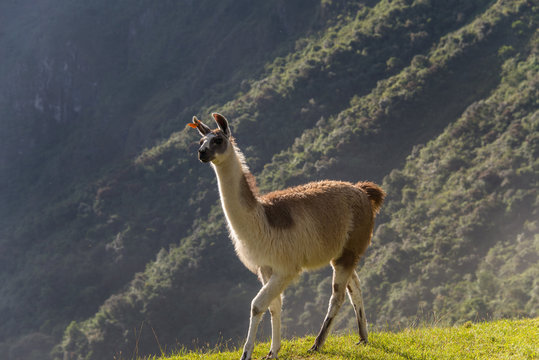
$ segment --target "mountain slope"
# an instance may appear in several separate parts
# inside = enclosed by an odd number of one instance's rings
[[[539,273],[537,248],[537,212],[538,146],[537,75],[538,65],[536,37],[531,52],[509,60],[504,64],[501,85],[488,97],[469,106],[460,119],[446,129],[442,135],[411,155],[402,171],[395,170],[386,178],[384,186],[394,195],[386,209],[391,215],[391,220],[379,228],[371,254],[365,265],[365,279],[368,290],[391,300],[380,306],[380,300],[371,299],[371,305],[380,316],[377,321],[404,320],[422,313],[433,313],[447,317],[450,321],[524,314],[535,314],[539,309],[538,297],[533,290]]]
[[[526,59],[526,54],[534,53],[536,40],[528,38],[533,31],[520,34],[512,25],[520,18],[532,21],[526,16],[527,7],[497,2],[467,26],[446,36],[423,57],[417,57],[400,73],[379,84],[370,94],[352,100],[350,108],[327,120],[317,123],[317,127],[304,133],[290,149],[273,158],[259,177],[262,186],[274,188],[336,172],[343,177],[356,178],[357,162],[347,171],[342,159],[350,160],[350,147],[358,141],[367,141],[374,134],[376,140],[386,138],[384,131],[393,131],[402,134],[404,129],[414,123],[410,113],[418,114],[417,104],[422,104],[431,116],[438,105],[446,101],[453,115],[429,124],[427,115],[419,128],[434,134],[459,116],[468,106],[493,91],[505,92],[511,86],[525,86],[524,82],[516,84],[498,83],[504,74],[466,84],[470,88],[462,92],[457,85],[475,70],[488,65],[491,70],[497,68],[501,70],[504,59],[499,50],[506,41],[513,43]],[[248,278],[241,284],[237,284],[238,274],[247,274],[235,259],[224,230],[224,224],[217,206],[206,221],[197,221],[193,236],[183,240],[184,247],[173,248],[145,271],[121,296],[110,298],[93,320],[71,326],[71,331],[80,337],[68,335],[64,341],[64,349],[78,348],[97,357],[119,350],[130,351],[137,343],[139,350],[152,348],[157,351],[152,331],[132,332],[144,325],[154,329],[163,343],[188,342],[194,337],[207,340],[213,329],[228,334],[242,334],[243,326],[237,322],[230,324],[229,318],[241,318],[250,300],[247,294],[256,292],[257,284]],[[430,297],[418,295],[419,306],[405,294],[397,293],[403,285],[378,266],[387,264],[389,270],[400,274],[409,264],[394,268],[401,261],[402,252],[393,252],[390,248],[399,246],[398,239],[374,241],[372,254],[367,258],[365,269],[373,269],[366,276],[366,300],[370,307],[369,317],[373,323],[407,322],[414,319],[419,309],[432,310],[423,305]],[[325,288],[320,273],[303,277],[303,281],[288,292],[285,308],[287,331],[298,332],[318,326],[327,303],[329,285]],[[406,149],[428,134],[415,130],[415,141],[406,142],[388,141],[388,148],[393,142],[396,149]],[[388,285],[376,283],[381,276],[386,282],[395,281],[393,295],[400,302],[384,301]],[[394,206],[391,194],[395,192],[395,202],[400,202],[393,184],[387,183],[390,193],[387,210],[392,215]],[[172,138],[164,147],[154,150],[159,157],[168,148],[182,147]],[[221,272],[206,276],[206,264],[217,264]],[[448,91],[440,84],[451,84],[450,80],[456,80],[450,93],[455,98],[448,102]],[[114,337],[115,332],[127,332],[120,345]],[[243,124],[241,119],[235,121],[234,133],[240,132]],[[425,93],[439,100],[434,104],[424,101]],[[181,306],[166,300],[180,297],[184,298]],[[503,135],[502,128],[489,136],[496,138]],[[390,306],[399,309],[399,304],[406,313],[392,312]],[[409,124],[394,123],[403,117],[410,120]],[[211,295],[216,292],[221,294],[218,304]],[[389,260],[380,263],[378,251]],[[291,178],[288,168],[299,169]],[[429,218],[418,216],[417,221],[429,222]],[[384,215],[380,220],[385,222],[394,216]],[[98,338],[89,338],[87,334],[99,334]],[[486,314],[459,314],[472,317]],[[382,161],[388,150],[378,155]],[[403,257],[411,263],[419,259]],[[199,285],[202,281],[205,285],[201,294]],[[409,206],[413,208],[419,205],[410,201]],[[519,56],[511,61],[523,62]],[[363,116],[356,115],[365,111],[370,112]],[[355,152],[365,148],[354,146]],[[445,279],[449,288],[453,281]],[[458,71],[464,74],[451,78]],[[189,293],[197,294],[190,301]],[[391,164],[384,170],[390,173]],[[450,152],[438,150],[440,155]],[[188,325],[174,328],[179,323]],[[527,101],[536,101],[533,95]],[[342,326],[347,325],[343,315]],[[199,326],[191,327],[196,320]],[[528,79],[528,87],[534,80]],[[330,155],[339,160],[332,161]],[[468,103],[462,103],[462,96]],[[197,245],[187,245],[191,241]]]
[[[1,126],[1,238],[0,339],[36,331],[58,337],[71,319],[91,316],[105,299],[125,285],[162,247],[175,242],[187,233],[189,226],[185,216],[174,215],[179,199],[190,198],[184,184],[174,182],[178,175],[167,171],[165,181],[161,172],[152,177],[152,172],[133,165],[132,158],[145,148],[161,140],[161,128],[175,128],[193,113],[185,104],[211,103],[238,91],[245,73],[254,76],[262,71],[265,62],[293,47],[295,39],[324,23],[316,3],[302,2],[291,4],[284,2],[254,6],[248,2],[231,1],[161,4],[150,2],[77,2],[49,1],[36,7],[30,2],[4,3],[2,13],[8,15],[0,33],[1,47],[13,50],[3,59],[0,74]],[[186,213],[194,212],[193,208],[208,207],[207,202],[195,200],[196,204],[185,209]],[[155,106],[154,99],[166,92],[166,101]],[[299,7],[305,16],[300,20],[292,20]],[[146,183],[153,184],[147,191],[138,192]],[[214,82],[227,91],[215,92]],[[235,41],[241,33],[243,42]],[[162,201],[152,201],[158,194]]]
[[[75,3],[59,7],[76,31],[72,41],[93,65],[67,66],[100,75],[98,90],[77,115],[66,113],[67,123],[54,121],[56,85],[38,92],[24,81],[31,91],[20,113],[30,119],[33,112],[54,124],[41,123],[43,142],[2,164],[4,186],[2,212],[0,317],[3,348],[15,359],[20,348],[50,348],[70,322],[54,357],[102,359],[115,354],[145,354],[159,352],[154,336],[169,347],[198,341],[216,343],[218,334],[234,341],[244,335],[246,319],[248,304],[260,286],[235,258],[220,211],[213,172],[195,159],[197,134],[182,129],[191,116],[218,111],[230,118],[233,132],[264,192],[320,178],[382,181],[389,194],[372,248],[364,262],[365,295],[369,320],[372,324],[406,324],[424,312],[447,316],[451,320],[536,314],[537,307],[534,283],[536,187],[536,90],[537,8],[525,1],[404,1],[275,3],[258,6],[241,3],[205,1],[194,4]],[[317,330],[331,290],[325,271],[307,275],[288,291],[283,313],[288,334]],[[52,70],[43,70],[44,76],[61,82],[72,77],[92,83],[95,79],[77,72],[62,78],[62,55],[53,55]],[[89,56],[96,47],[104,54],[117,40],[103,41],[111,31],[127,42],[112,55],[124,65]],[[101,28],[95,41],[84,36],[102,21],[115,24]],[[14,113],[5,113],[2,128],[10,128]],[[458,183],[461,178],[480,179],[478,183]],[[246,32],[250,37],[240,44],[236,39]],[[4,143],[11,157],[16,146]],[[339,326],[350,326],[344,313]],[[463,296],[469,299],[461,307],[456,300]],[[15,75],[2,72],[3,79],[12,79]],[[451,203],[466,194],[466,202]],[[118,16],[122,5],[130,10]],[[501,278],[513,284],[503,288]],[[62,36],[55,46],[63,49]],[[21,94],[12,89],[1,94]],[[57,32],[66,29],[57,21]],[[56,38],[54,30],[44,37]],[[210,24],[201,26],[203,16]]]
[[[511,312],[534,315],[538,308],[536,295],[533,277],[537,273],[536,261],[538,254],[534,246],[537,186],[536,140],[537,80],[537,35],[534,36],[518,56],[507,61],[500,71],[501,82],[488,98],[470,104],[463,115],[467,120],[457,119],[456,125],[468,121],[473,131],[463,126],[460,132],[448,130],[422,151],[422,162],[418,155],[420,147],[415,147],[405,166],[405,171],[394,170],[385,178],[383,186],[390,195],[378,222],[380,226],[363,268],[367,288],[365,294],[371,313],[370,320],[380,325],[398,326],[401,322],[406,324],[418,317],[429,316],[448,317],[452,320],[504,316],[504,308],[511,302]],[[286,321],[288,328],[297,331],[307,328],[313,331],[319,326],[312,316],[314,310],[321,320],[329,295],[329,279],[314,275],[304,277],[304,285],[297,288],[297,301],[292,300],[293,316]],[[344,150],[348,141],[353,144],[366,142],[373,147],[391,138],[390,131],[399,124],[378,128],[376,122],[366,125],[368,136],[343,138],[342,134],[349,134],[354,130],[342,131],[338,125],[329,134],[338,137]],[[510,270],[498,281],[493,279],[493,273],[481,272],[476,266],[483,261],[501,263],[499,257],[505,248],[509,251],[504,258],[516,257],[524,274],[520,277],[515,269]],[[332,149],[334,159],[327,158],[327,174],[342,171],[344,155]],[[368,103],[368,97],[360,100],[361,107],[354,108],[348,115],[364,110],[370,104],[378,105],[380,97],[373,96]],[[500,147],[504,149],[506,158],[523,162],[516,165],[495,161],[499,156]],[[520,128],[525,129],[513,143],[506,144],[502,139],[489,146],[493,140],[510,138]],[[274,168],[298,168],[289,156]],[[488,290],[478,287],[478,275],[491,282]],[[516,238],[527,239],[519,246],[499,243]],[[513,295],[503,290],[503,282],[512,282]],[[379,118],[392,120],[391,108]],[[406,109],[415,102],[413,96],[405,93],[411,104],[404,104]],[[308,139],[318,138],[331,144],[327,137],[309,135]],[[397,107],[395,121],[399,121],[403,107]],[[497,180],[499,172],[507,174],[505,182]],[[467,178],[470,189],[463,189],[462,178]],[[312,154],[314,146],[308,144],[304,153]],[[470,302],[465,306],[458,300],[468,296]],[[522,205],[501,211],[512,202]],[[312,158],[323,159],[324,149]],[[491,248],[497,249],[497,255],[486,253]],[[426,108],[428,115],[440,109]],[[405,136],[410,130],[401,128],[400,134]],[[326,287],[314,288],[323,280]],[[472,179],[480,179],[479,184],[471,184]],[[354,326],[351,321],[347,323],[343,321],[343,326]],[[352,319],[350,312],[342,319]],[[432,68],[419,71],[428,74]],[[397,84],[402,80],[397,78],[391,81]],[[476,130],[477,123],[481,124],[481,131]],[[420,123],[425,132],[429,127]],[[500,56],[497,52],[485,56]],[[464,105],[460,102],[446,106]],[[481,135],[489,140],[479,141]],[[473,69],[473,61],[466,65]],[[485,186],[482,181],[493,181]],[[433,304],[435,298],[443,301]],[[448,102],[447,94],[441,98]],[[314,128],[313,133],[323,132]],[[417,77],[406,75],[416,81]],[[449,175],[452,181],[446,184]],[[484,164],[486,157],[491,161]]]

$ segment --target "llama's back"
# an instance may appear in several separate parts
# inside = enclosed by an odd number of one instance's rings
[[[385,192],[376,184],[372,182],[360,182],[353,184],[348,182],[325,180],[326,181],[312,182],[307,184],[273,192],[259,197],[269,224],[275,227],[288,227],[292,226],[294,222],[293,215],[296,211],[307,209],[317,214],[324,214],[342,211],[347,208],[349,209],[356,208],[366,209],[370,207],[373,214],[378,213],[383,203],[385,196]]]

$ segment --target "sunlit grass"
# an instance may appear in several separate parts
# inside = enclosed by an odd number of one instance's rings
[[[381,332],[371,333],[369,345],[356,345],[358,338],[355,334],[331,336],[322,351],[317,353],[307,352],[314,340],[313,336],[283,341],[279,359],[310,359],[314,360],[329,359],[362,359],[366,360],[385,359],[406,359],[410,360],[453,359],[539,359],[539,318],[519,320],[504,320],[482,323],[467,323],[461,326],[449,327],[428,327],[409,329],[396,333],[388,332]],[[224,360],[239,359],[241,355],[241,350],[225,351],[215,349],[204,351],[181,351],[169,357],[151,357],[147,360],[178,360],[205,359]],[[253,354],[253,359],[261,359],[269,350],[270,343],[258,343]]]

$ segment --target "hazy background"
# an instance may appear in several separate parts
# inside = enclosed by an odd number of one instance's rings
[[[373,329],[398,329],[420,323],[452,323],[539,315],[538,159],[539,155],[538,73],[538,5],[522,0],[411,0],[353,1],[331,0],[259,1],[235,0],[163,1],[1,0],[0,5],[0,352],[7,359],[105,359],[159,353],[156,337],[166,350],[199,344],[235,344],[246,335],[250,302],[260,285],[237,259],[225,229],[213,171],[196,160],[198,133],[184,127],[194,114],[208,122],[212,110],[225,114],[262,192],[320,179],[367,180],[379,182],[388,193],[371,247],[359,266],[368,321]],[[285,293],[284,336],[317,332],[323,319],[331,290],[330,272],[326,269],[305,275]],[[356,331],[352,307],[344,304],[336,329]]]

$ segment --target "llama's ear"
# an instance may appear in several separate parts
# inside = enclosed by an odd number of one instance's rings
[[[212,115],[219,128],[226,136],[230,136],[230,129],[228,123],[228,122],[225,117],[218,113],[212,113]]]
[[[191,123],[190,125],[191,127],[195,127],[197,129],[201,136],[204,136],[210,132],[211,132],[211,130],[208,126],[204,124],[199,120],[198,120],[196,116],[193,116],[193,122],[194,126],[191,126]]]

